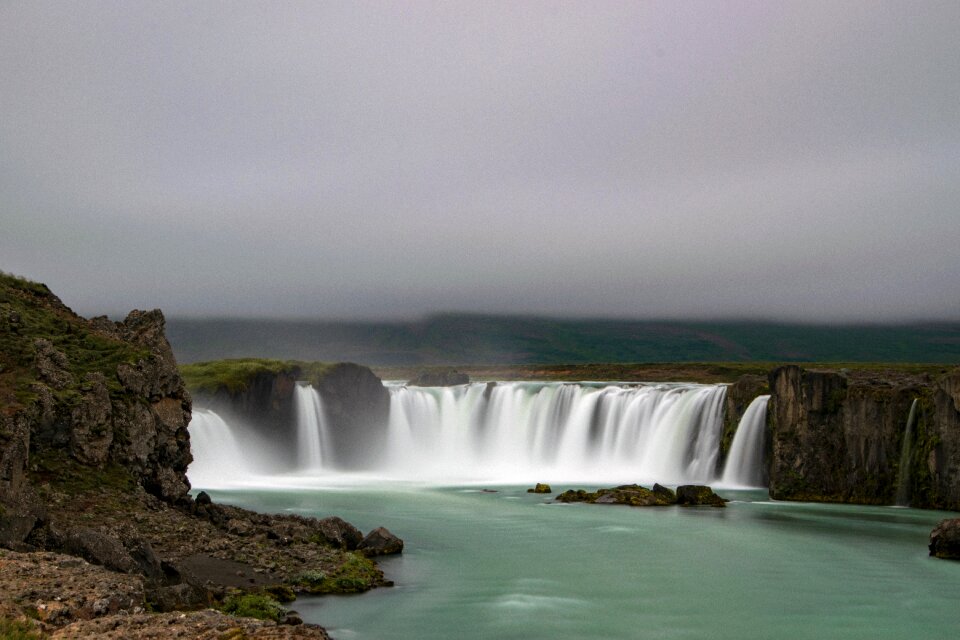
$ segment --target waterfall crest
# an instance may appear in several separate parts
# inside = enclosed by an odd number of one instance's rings
[[[770,396],[762,395],[755,398],[746,409],[737,427],[727,459],[721,484],[729,486],[758,487],[764,486],[763,474],[764,454],[764,446],[767,406]]]
[[[407,387],[401,384],[388,385],[391,403],[388,422],[380,427],[384,455],[355,468],[337,469],[322,398],[312,386],[298,383],[294,393],[295,423],[287,439],[246,424],[229,425],[214,412],[197,408],[190,428],[195,460],[188,472],[193,485],[200,487],[288,484],[292,486],[389,480],[437,485],[472,484],[524,484],[538,482],[608,484],[659,482],[665,484],[707,483],[716,482],[726,385],[529,382],[471,383],[452,387]],[[750,404],[737,430],[722,482],[731,486],[761,486],[762,478],[763,436],[767,395]]]
[[[681,384],[639,385],[617,385],[511,382],[488,387],[484,382],[444,388],[392,387],[385,474],[413,480],[451,482],[481,480],[511,483],[582,480],[590,482],[708,482],[715,477],[725,386]]]

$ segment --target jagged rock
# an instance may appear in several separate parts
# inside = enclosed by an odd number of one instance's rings
[[[328,543],[346,550],[353,550],[357,549],[364,539],[363,535],[359,529],[338,517],[334,516],[318,520],[316,530],[322,538]]]
[[[709,486],[699,485],[682,485],[677,487],[676,496],[676,503],[683,506],[701,506],[726,507],[726,501],[715,493]]]
[[[672,504],[676,503],[677,499],[676,493],[670,489],[659,484],[655,483],[652,489],[653,493],[663,502],[668,504]]]
[[[204,491],[200,491],[195,498],[195,502],[197,506],[203,506],[212,504],[212,501],[209,495]]]
[[[932,531],[930,535],[929,548],[929,555],[944,559],[960,560],[960,518],[956,519],[947,519],[940,522]]]
[[[440,370],[426,370],[419,372],[417,376],[407,382],[407,386],[440,387],[462,385],[470,383],[469,375],[458,371],[454,369],[442,369]]]
[[[70,447],[72,455],[79,461],[85,464],[100,466],[107,461],[114,435],[113,431],[112,408],[109,394],[103,374],[99,372],[86,373],[82,389],[83,394],[71,413]]]
[[[552,493],[552,489],[549,484],[537,483],[535,487],[527,489],[527,493],[546,494]]]
[[[63,390],[74,383],[74,378],[68,370],[69,364],[67,357],[63,352],[56,349],[51,341],[43,338],[34,341],[35,355],[35,366],[39,379],[58,390]]]
[[[89,528],[79,528],[63,534],[62,550],[72,555],[80,556],[92,563],[100,565],[112,570],[127,573],[133,573],[137,568],[137,564],[121,542],[117,539],[111,536]]]
[[[0,547],[9,548],[16,548],[20,546],[24,543],[39,521],[34,515],[0,515]]]
[[[367,535],[358,546],[358,550],[368,557],[373,556],[394,554],[401,553],[404,546],[404,542],[384,527],[378,527],[367,534]]]

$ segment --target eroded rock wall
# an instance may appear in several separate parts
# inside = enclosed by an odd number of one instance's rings
[[[769,374],[771,398],[767,415],[771,446],[769,469],[771,498],[784,499],[847,502],[867,504],[894,504],[901,474],[906,474],[910,506],[960,509],[960,416],[956,403],[960,377],[957,373],[938,380],[848,376],[846,372],[806,370],[796,365],[777,368]],[[905,468],[899,468],[910,408],[917,399],[916,421],[910,439],[910,453]]]

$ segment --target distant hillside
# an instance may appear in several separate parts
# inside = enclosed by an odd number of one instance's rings
[[[181,364],[222,358],[251,357],[330,361],[353,361],[371,365],[620,363],[633,362],[761,361],[770,362],[905,362],[960,363],[960,322],[899,325],[795,325],[758,322],[686,322],[566,319],[470,315],[439,315],[413,322],[346,322],[220,319],[203,320],[167,319],[167,335]]]

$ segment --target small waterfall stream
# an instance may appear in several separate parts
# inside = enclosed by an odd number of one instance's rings
[[[911,405],[906,423],[898,469],[898,484],[895,504],[898,506],[908,507],[910,502],[910,467],[913,439],[913,432],[915,425],[918,400],[915,398]]]
[[[728,486],[763,487],[764,443],[766,424],[767,407],[770,395],[761,395],[754,399],[745,411],[738,425],[729,451],[721,484]]]
[[[297,467],[302,470],[311,470],[318,471],[323,468],[323,452],[325,448],[325,429],[326,421],[321,397],[318,391],[307,382],[297,382],[294,398],[296,413]]]

